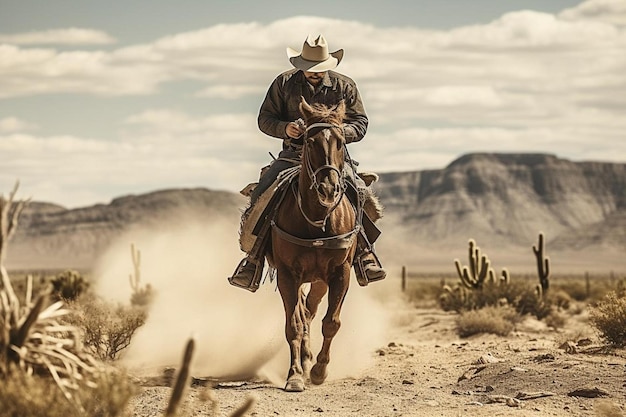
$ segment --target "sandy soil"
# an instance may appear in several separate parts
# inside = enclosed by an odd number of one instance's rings
[[[373,362],[357,376],[330,380],[319,386],[310,386],[302,393],[287,393],[275,384],[259,380],[213,382],[198,378],[188,391],[184,411],[187,415],[228,416],[248,398],[253,397],[256,401],[249,415],[262,416],[427,416],[626,416],[626,350],[606,350],[586,322],[585,314],[570,316],[565,327],[556,331],[529,317],[507,338],[484,334],[461,340],[455,333],[454,315],[434,308],[415,308],[404,305],[394,312],[394,327],[389,331],[388,342],[371,352]],[[141,394],[132,401],[131,408],[135,416],[144,417],[161,415],[167,404],[170,388],[156,382],[158,378],[143,379]],[[332,360],[329,369],[332,375],[333,365]]]

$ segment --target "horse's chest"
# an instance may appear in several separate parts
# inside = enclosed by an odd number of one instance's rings
[[[321,249],[306,253],[302,253],[296,256],[292,265],[292,270],[294,274],[306,277],[315,276],[327,276],[337,272],[337,270],[342,268],[346,262],[348,254],[346,250],[325,250]]]

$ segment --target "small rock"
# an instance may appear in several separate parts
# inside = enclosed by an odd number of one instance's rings
[[[313,411],[317,412],[324,412],[324,410],[320,407],[319,407]]]
[[[568,393],[568,396],[577,397],[592,398],[596,398],[600,397],[609,396],[608,392],[602,389],[597,387],[591,388],[583,388],[577,389]]]
[[[565,350],[567,354],[568,353],[570,354],[574,354],[578,353],[578,349],[576,344],[571,341],[567,341],[560,345],[559,348]]]
[[[502,360],[495,357],[490,353],[481,356],[475,363],[476,364],[488,364],[502,362],[500,361]]]
[[[480,366],[474,366],[472,367],[462,375],[458,378],[457,382],[459,382],[466,379],[471,379],[476,375],[488,367],[486,365],[482,365]]]
[[[413,385],[414,383],[414,381],[410,380],[406,380],[406,379],[402,381],[402,384],[405,385]]]
[[[554,355],[550,353],[546,353],[546,354],[539,355],[532,359],[536,362],[553,361],[555,360],[555,356]]]
[[[521,401],[515,398],[508,398],[506,401],[507,406],[512,407],[521,407],[522,405]]]
[[[554,396],[556,394],[549,392],[529,392],[519,391],[515,396],[516,399],[521,400],[529,400],[541,398],[546,397]]]

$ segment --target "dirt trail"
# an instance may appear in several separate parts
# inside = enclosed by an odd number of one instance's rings
[[[258,381],[238,381],[219,383],[212,391],[220,416],[227,416],[250,395],[257,399],[251,416],[358,416],[362,417],[409,416],[617,416],[626,415],[626,350],[605,351],[601,349],[597,338],[585,323],[585,316],[571,316],[565,328],[557,332],[532,319],[527,319],[506,339],[488,334],[460,340],[454,330],[454,315],[435,309],[404,308],[395,312],[396,327],[391,331],[387,344],[370,353],[374,356],[373,364],[356,377],[328,381],[320,386],[309,386],[304,393],[287,393],[274,384]],[[161,415],[167,403],[170,388],[145,384],[132,406],[135,416],[144,417]],[[194,386],[189,390],[186,408],[188,415],[211,415],[214,405],[201,399],[206,392],[203,386]],[[570,395],[578,389],[577,397]],[[571,343],[563,345],[569,338]]]

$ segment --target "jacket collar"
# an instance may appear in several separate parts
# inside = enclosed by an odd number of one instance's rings
[[[330,71],[325,71],[320,85],[314,88],[317,92],[323,85],[323,87],[332,88],[333,86],[333,82],[329,74]],[[298,80],[300,83],[308,86],[309,85],[307,80],[306,79],[302,70],[298,70],[299,79]]]

